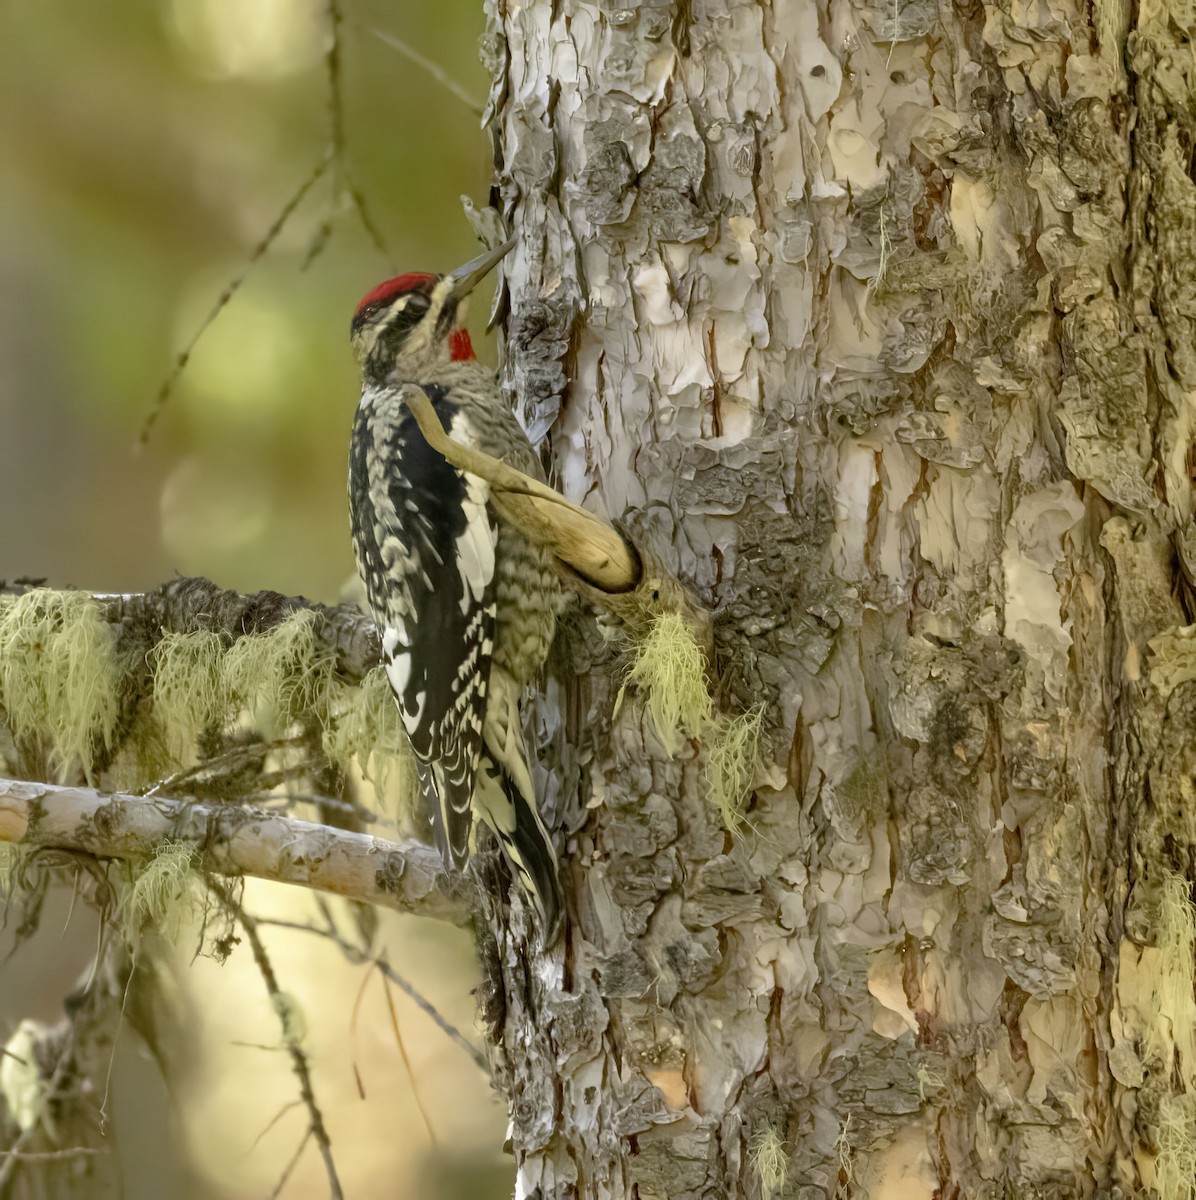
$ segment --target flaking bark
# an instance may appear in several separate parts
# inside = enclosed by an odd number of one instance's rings
[[[693,745],[669,759],[633,702],[611,717],[618,682],[597,670],[552,688],[540,719],[577,917],[563,962],[530,962],[519,923],[491,913],[490,998],[496,1078],[509,1099],[521,1197],[1003,1196],[1193,1195],[1196,1058],[1186,1037],[1192,981],[1167,957],[1186,942],[1159,897],[1192,875],[1196,844],[1183,747],[1191,745],[1192,401],[1193,123],[1189,12],[1052,1],[1038,8],[996,3],[965,9],[849,5],[488,6],[497,205],[521,246],[509,259],[508,386],[568,496],[625,525],[714,611],[716,674],[727,704],[767,703],[766,753],[742,838],[729,838],[702,800],[703,759]]]

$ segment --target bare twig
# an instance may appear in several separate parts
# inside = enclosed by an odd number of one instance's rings
[[[256,920],[246,911],[229,890],[213,879],[208,884],[222,904],[235,915],[243,930],[282,1027],[283,1041],[299,1083],[301,1096],[310,1118],[310,1131],[316,1142],[323,1158],[333,1200],[343,1200],[343,1193],[332,1154],[331,1142],[320,1110],[316,1102],[309,1065],[306,1054],[286,1022],[285,1015],[289,1001],[280,987],[270,959],[259,933]]]
[[[398,1016],[385,974],[380,974],[393,1031],[399,1051],[411,1085],[413,1098],[423,1120],[433,1146],[438,1145],[432,1124],[419,1093],[418,1083],[402,1035]],[[379,966],[376,960],[374,966]]]
[[[268,925],[305,932],[327,938],[339,948],[349,962],[358,965],[370,963],[401,990],[453,1041],[467,1053],[480,1070],[489,1075],[489,1068],[484,1056],[462,1032],[445,1018],[425,996],[384,958],[376,958],[349,941],[330,925],[325,927],[277,918],[259,919],[259,925]]]
[[[436,63],[393,34],[371,26],[360,26],[367,32],[402,55],[415,65],[420,67],[458,99],[480,118],[484,112],[484,105],[474,97]]]
[[[309,887],[355,900],[458,923],[467,919],[466,884],[445,872],[438,852],[422,844],[394,842],[238,805],[197,803],[119,794],[105,795],[91,788],[60,787],[0,778],[0,840],[31,847],[81,852],[104,858],[149,859],[166,840],[194,845],[208,871],[232,877],[250,876]]]
[[[325,60],[328,82],[328,100],[330,135],[330,153],[335,161],[338,186],[349,198],[365,231],[381,255],[388,257],[381,234],[368,212],[363,195],[352,177],[347,158],[344,113],[342,68],[341,63],[343,14],[340,0],[327,0],[327,13],[330,35]]]
[[[313,1132],[309,1125],[297,1148],[284,1168],[276,1185],[270,1194],[269,1200],[277,1200],[298,1163],[308,1142],[312,1138]]]
[[[251,251],[241,271],[224,289],[217,298],[213,306],[177,357],[173,366],[160,388],[152,407],[143,425],[136,446],[138,450],[148,443],[153,426],[171,395],[196,346],[208,329],[244,283],[255,265],[269,249],[310,190],[326,172],[333,158],[330,150],[321,159],[284,205],[263,237]]]
[[[82,1156],[95,1155],[106,1152],[99,1148],[87,1147],[73,1147],[54,1151],[28,1151],[6,1150],[0,1151],[0,1158],[7,1160],[11,1159],[23,1162],[41,1162],[70,1159]]]

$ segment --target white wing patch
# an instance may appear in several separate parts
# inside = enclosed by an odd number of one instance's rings
[[[463,616],[480,601],[494,576],[497,528],[487,509],[490,487],[487,481],[469,473],[463,473],[466,492],[464,504],[465,528],[456,540],[456,560],[463,584],[460,605]],[[476,433],[466,417],[458,411],[452,418],[449,434],[455,441],[467,446],[476,446]]]
[[[412,668],[411,645],[407,637],[406,630],[402,623],[392,615],[392,623],[385,626],[382,631],[382,645],[385,671],[396,698],[405,729],[410,738],[420,725],[427,697],[425,692],[417,693],[414,709],[410,709],[403,701],[410,700],[408,692]]]

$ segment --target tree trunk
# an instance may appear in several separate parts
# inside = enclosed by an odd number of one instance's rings
[[[730,709],[768,705],[755,794],[734,837],[704,797],[705,751],[691,741],[671,756],[632,695],[617,707],[618,670],[593,665],[584,631],[540,716],[573,908],[564,960],[536,955],[496,911],[484,946],[497,1082],[509,1099],[520,1197],[1128,1196],[1192,1197],[1196,1184],[1190,879],[1194,863],[1192,728],[1196,687],[1186,576],[1196,558],[1191,475],[1195,381],[1191,9],[833,4],[510,5],[492,0],[488,35],[500,209],[522,240],[509,269],[508,381],[568,496],[631,526],[714,611],[718,697]]]

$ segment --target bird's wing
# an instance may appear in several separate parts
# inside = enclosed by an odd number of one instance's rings
[[[427,444],[402,399],[407,383],[364,397],[355,422],[350,459],[350,501],[358,566],[382,638],[385,666],[413,749],[437,840],[446,861],[460,867],[468,859],[472,796],[482,745],[482,728],[495,625],[495,551],[498,532],[488,505],[489,485],[480,478],[457,470]],[[478,440],[464,412],[439,388],[426,387],[436,412],[452,439],[468,445]]]

